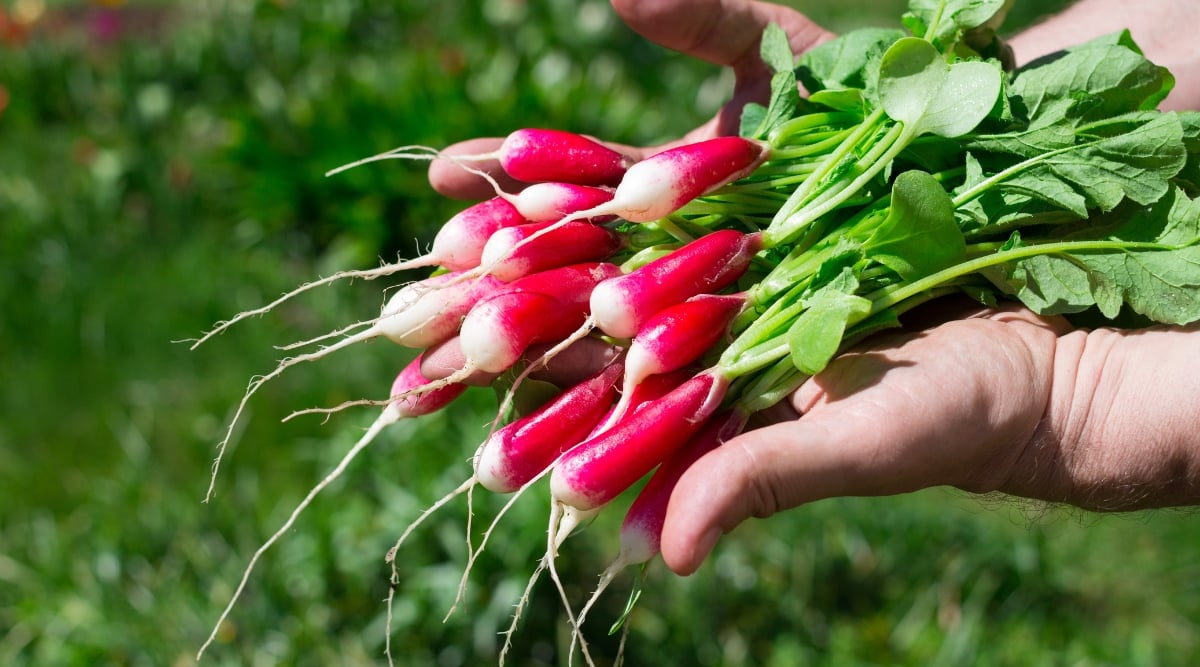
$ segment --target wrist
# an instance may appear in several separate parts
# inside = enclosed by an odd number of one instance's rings
[[[1059,337],[1055,352],[1052,386],[1044,417],[1023,450],[1002,490],[1017,495],[1070,504],[1096,511],[1121,511],[1158,507],[1200,504],[1200,373],[1200,328],[1181,329],[1075,331]]]

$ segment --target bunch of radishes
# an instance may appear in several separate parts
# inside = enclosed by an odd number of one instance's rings
[[[306,343],[343,335],[336,343],[289,359],[251,384],[237,415],[257,388],[294,363],[316,359],[356,342],[379,337],[422,351],[395,379],[381,415],[334,472],[311,492],[282,529],[257,552],[250,566],[288,528],[302,509],[389,423],[442,409],[471,385],[486,384],[502,374],[518,374],[510,392],[520,390],[521,380],[573,345],[607,348],[596,359],[596,372],[535,410],[495,428],[475,454],[475,474],[456,494],[475,484],[502,494],[524,489],[549,472],[552,501],[551,552],[581,517],[591,515],[668,460],[694,459],[700,451],[740,431],[750,411],[766,406],[725,401],[732,379],[704,355],[721,350],[731,322],[748,304],[747,292],[737,286],[764,246],[752,206],[739,206],[740,215],[727,215],[716,202],[671,223],[667,217],[753,172],[771,158],[766,142],[726,136],[666,150],[633,164],[623,155],[587,137],[559,130],[523,129],[512,133],[495,155],[452,158],[468,170],[475,159],[495,156],[509,176],[530,184],[518,192],[497,191],[495,197],[466,208],[445,223],[425,256],[372,270],[351,272],[306,285],[301,290],[341,277],[372,278],[423,266],[437,267],[429,278],[405,285],[386,301],[380,316]],[[645,562],[655,555],[671,484],[685,466],[668,464],[632,507],[622,532],[621,565]],[[456,369],[430,369],[429,357],[461,359]],[[238,320],[276,306],[279,301],[221,324],[205,339]],[[778,202],[768,196],[758,208],[765,217]],[[387,158],[423,156],[423,152],[386,153]]]

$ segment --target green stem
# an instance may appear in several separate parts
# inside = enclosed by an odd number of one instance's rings
[[[831,211],[846,199],[859,191],[894,159],[905,148],[912,137],[903,124],[896,122],[860,162],[868,166],[849,183],[835,190],[831,189],[819,195],[817,199],[783,219],[776,217],[766,231],[765,240],[768,247],[788,242],[797,232],[814,220]]]
[[[874,303],[868,317],[891,307],[907,299],[955,279],[998,265],[1041,255],[1068,254],[1075,252],[1139,250],[1171,250],[1171,246],[1161,244],[1144,242],[1104,241],[1061,241],[1020,247],[994,253],[961,263],[912,282],[881,289],[865,296]]]
[[[825,181],[842,162],[854,152],[860,141],[875,134],[877,127],[886,117],[881,107],[864,119],[843,141],[836,149],[824,158],[819,169],[811,175],[801,186],[796,189],[781,208],[772,222],[772,226],[789,217],[803,206],[819,185],[826,185]]]

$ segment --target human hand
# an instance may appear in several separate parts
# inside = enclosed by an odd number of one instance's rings
[[[1055,338],[1068,327],[1061,319],[1042,319],[1019,308],[963,314],[961,309],[942,315],[950,320],[922,331],[882,335],[838,358],[793,394],[790,405],[800,417],[758,428],[735,437],[693,465],[680,481],[672,497],[663,533],[662,556],[672,570],[685,575],[697,569],[719,537],[749,517],[763,517],[819,499],[837,496],[867,496],[897,494],[937,485],[953,485],[982,492],[1004,487],[1021,453],[1020,445],[1030,440],[1042,417],[1049,397]]]
[[[975,493],[997,492],[1102,512],[1200,504],[1200,326],[1151,328],[1142,330],[1074,329],[1062,318],[1042,318],[1015,304],[998,310],[942,311],[945,322],[922,330],[880,336],[838,358],[791,396],[797,418],[745,432],[702,458],[684,474],[672,496],[662,536],[662,557],[671,570],[687,575],[699,567],[719,537],[750,517],[763,517],[816,500],[838,496],[874,496],[898,494],[936,486],[952,486]]]
[[[769,97],[770,72],[759,58],[759,43],[763,30],[771,23],[776,23],[784,30],[795,53],[801,53],[834,36],[793,9],[772,3],[749,0],[612,0],[613,8],[634,31],[663,46],[732,69],[736,77],[732,97],[711,120],[683,135],[679,140],[659,146],[645,147],[609,144],[635,161],[674,145],[736,133],[742,109],[747,102],[765,103]],[[433,188],[442,195],[459,199],[482,200],[495,194],[490,184],[448,160],[434,160],[429,168],[429,180]],[[503,139],[487,137],[467,140],[447,147],[444,152],[451,155],[467,155],[493,152]],[[492,176],[506,191],[517,192],[523,185],[506,176],[495,161],[472,165]]]

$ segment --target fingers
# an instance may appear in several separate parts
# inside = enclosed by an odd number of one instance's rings
[[[634,31],[663,46],[732,69],[735,74],[735,87],[732,98],[712,120],[688,133],[679,143],[684,143],[737,132],[743,107],[749,102],[764,103],[769,98],[771,74],[761,60],[759,53],[760,38],[766,26],[774,22],[784,30],[794,53],[802,53],[825,41],[832,39],[834,35],[795,10],[778,4],[748,0],[611,0],[615,10]]]
[[[976,491],[995,490],[1010,477],[1025,444],[1029,442],[1045,412],[1049,400],[1057,325],[1016,311],[950,322],[929,331],[881,338],[872,348],[842,356],[793,395],[792,405],[804,416],[743,433],[702,458],[684,474],[673,493],[663,531],[662,554],[668,567],[686,575],[698,567],[719,537],[750,517],[763,517],[816,500],[833,497],[891,495],[943,484]]]
[[[479,201],[493,197],[496,193],[492,185],[482,178],[449,159],[437,159],[432,162],[428,170],[428,180],[435,191],[450,198]],[[502,138],[477,138],[451,145],[443,150],[444,155],[479,155],[491,153],[498,149],[503,140]],[[488,173],[500,186],[506,192],[517,192],[522,188],[521,184],[505,174],[496,159],[470,163],[472,168]]]
[[[765,69],[758,56],[759,40],[768,23],[778,23],[788,36],[794,52],[801,53],[832,37],[830,33],[793,9],[777,4],[747,0],[730,1],[720,0],[613,0],[611,4],[624,21],[636,32],[665,47],[723,66],[731,67],[740,76]]]
[[[792,423],[779,423],[754,430],[732,439],[697,462],[682,477],[672,495],[662,538],[662,556],[668,567],[679,574],[688,575],[699,567],[720,537],[750,517],[764,517],[817,499],[850,495],[873,495],[900,492],[885,467],[888,462],[879,456],[877,433],[854,427],[841,418],[831,425],[819,418],[804,418]]]
[[[553,345],[548,344],[532,346],[526,353],[525,358],[537,364],[530,376],[534,379],[549,382],[559,387],[568,388],[580,383],[597,374],[620,356],[621,349],[601,339],[588,336],[576,341],[550,358],[543,358]]]
[[[759,43],[763,30],[773,22],[785,30],[794,53],[802,53],[834,36],[792,8],[772,3],[747,0],[614,0],[612,4],[621,18],[637,32],[665,47],[733,69],[736,81],[732,99],[712,120],[693,130],[677,141],[649,148],[609,144],[613,148],[637,160],[664,149],[721,135],[736,134],[743,108],[749,101],[764,102],[769,98],[770,73],[759,58]],[[447,159],[432,161],[427,175],[435,192],[455,199],[482,200],[496,195],[494,187],[485,180]],[[501,138],[478,138],[451,145],[444,152],[451,155],[473,155],[491,153],[501,144]],[[525,185],[508,177],[495,160],[473,163],[473,167],[492,176],[504,192],[517,192]]]

